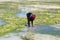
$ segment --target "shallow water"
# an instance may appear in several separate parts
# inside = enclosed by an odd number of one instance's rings
[[[18,17],[26,18],[26,13],[31,11],[34,10],[39,10],[36,8],[49,8],[47,9],[51,8],[54,9],[58,8],[56,9],[60,8],[60,6],[52,5],[35,5],[23,6],[20,5],[18,8],[18,10],[15,15]],[[57,10],[53,10],[50,12],[54,11],[55,12]],[[18,11],[19,11],[19,12],[18,13]],[[21,12],[20,13],[20,11],[21,11]]]
[[[52,35],[56,35],[60,36],[60,27],[59,29],[60,26],[58,25],[40,25],[36,27],[35,26],[35,30],[34,28],[35,33],[47,34]],[[58,28],[57,29],[57,27],[58,27]]]
[[[47,35],[45,34],[50,35],[56,36],[55,35],[59,36],[60,34],[60,29],[56,28],[56,27],[57,26],[60,27],[57,25],[38,25],[39,26],[34,26],[33,29],[33,33],[36,34],[44,34]],[[22,40],[21,37],[22,36],[26,34],[28,29],[27,27],[19,30],[22,30],[19,32],[14,32],[6,34],[7,35],[0,36],[0,40]],[[54,28],[53,26],[54,26],[55,26]]]
[[[16,13],[16,16],[19,17],[26,18],[26,13]]]
[[[36,27],[34,27],[34,31],[32,31],[36,33],[47,34],[52,35],[56,35],[60,36],[60,32],[59,27],[56,23],[56,25],[39,25]],[[16,15],[18,17],[26,18],[26,12],[32,9],[33,7],[32,6],[36,7],[47,8],[60,8],[59,6],[53,5],[31,5],[31,7],[29,6],[21,7],[17,8],[22,10],[22,12],[21,13],[17,12]],[[51,16],[53,16],[52,14]],[[27,10],[24,10],[25,9]],[[57,27],[58,27],[58,28],[57,29]]]
[[[0,26],[5,24],[5,23],[1,18],[0,21]]]
[[[37,33],[42,34],[46,34],[56,36],[54,35],[60,36],[60,32],[59,25],[37,25],[39,26],[34,26],[33,31],[35,34],[39,34]],[[1,36],[0,35],[0,40],[21,40],[21,36],[27,32],[27,28],[24,28],[23,30],[22,28],[20,32],[15,32],[11,33]],[[37,10],[31,7],[21,7],[23,8],[18,8],[22,10],[22,12],[16,12],[15,16],[16,15],[18,17],[26,18],[26,12],[32,10],[32,9]],[[36,7],[45,8],[60,8],[59,6],[54,6],[50,5],[52,6],[44,5],[33,5]],[[6,23],[2,20],[0,20],[0,25],[4,25]],[[42,6],[43,6],[44,7],[42,7]],[[25,9],[25,10],[24,11],[24,9]],[[58,27],[58,28],[57,29],[57,27]]]

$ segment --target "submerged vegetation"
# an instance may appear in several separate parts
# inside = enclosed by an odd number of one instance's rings
[[[1,26],[0,27],[0,35],[7,33],[12,32],[15,30],[17,31],[19,30],[16,30],[24,27],[26,22],[26,18],[22,18],[18,17],[15,16],[16,12],[18,9],[18,5],[23,5],[23,4],[12,2],[13,3],[9,2],[2,2],[0,3],[1,7],[0,5],[0,10],[4,9],[3,10],[2,14],[0,11],[0,18],[6,22],[6,24]],[[37,24],[55,24],[59,22],[60,22],[60,12],[59,12],[60,10],[60,9],[56,9],[54,10],[59,10],[59,11],[53,12],[54,11],[51,12],[46,9],[47,11],[46,12],[42,12],[38,10],[30,11],[36,14],[36,18],[34,22],[35,26]],[[25,3],[24,5],[26,5]],[[3,6],[3,7],[2,8],[2,6]],[[43,8],[43,10],[44,10],[44,9]]]

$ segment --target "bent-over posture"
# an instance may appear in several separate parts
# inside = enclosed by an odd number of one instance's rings
[[[35,14],[34,14],[30,12],[28,14],[27,12],[27,17],[28,27],[30,27],[30,21],[33,28],[33,22],[35,18]]]

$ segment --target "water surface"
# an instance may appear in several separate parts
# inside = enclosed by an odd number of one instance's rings
[[[1,18],[0,20],[0,26],[6,24]]]
[[[37,25],[39,26],[35,27],[34,32],[36,33],[47,34],[52,35],[56,35],[60,36],[60,31],[59,27],[60,27],[59,25]],[[58,27],[58,28],[57,29],[57,27]]]
[[[26,13],[22,12],[23,13],[16,13],[16,15],[17,17],[26,18]]]

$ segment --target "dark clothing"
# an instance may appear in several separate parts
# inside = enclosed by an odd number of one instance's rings
[[[35,19],[31,18],[32,13],[27,13],[27,18],[29,21],[33,21]]]
[[[32,13],[27,13],[27,17],[30,17]]]
[[[35,20],[31,17],[32,13],[28,12],[30,13],[27,13],[27,15],[28,27],[30,27],[30,21],[33,27],[33,20]]]

